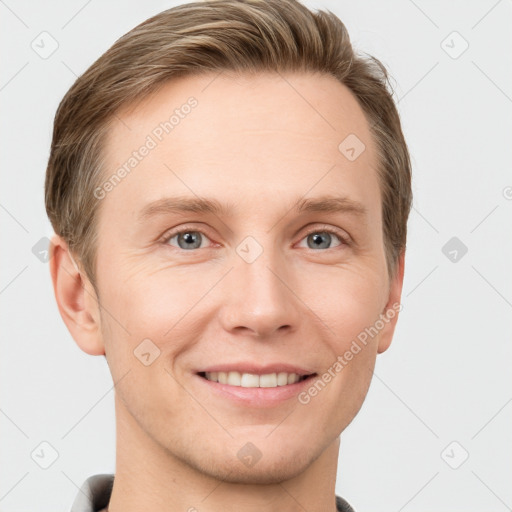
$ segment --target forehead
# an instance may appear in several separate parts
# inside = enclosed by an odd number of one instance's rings
[[[259,199],[261,208],[265,208],[273,198],[282,202],[286,193],[293,197],[338,192],[367,203],[370,210],[378,205],[378,186],[376,174],[376,153],[365,115],[352,93],[332,77],[319,74],[290,73],[286,74],[264,73],[249,75],[234,75],[223,72],[182,77],[163,84],[157,92],[139,102],[126,106],[118,112],[108,136],[105,156],[107,173],[105,180],[117,173],[122,175],[110,189],[104,208],[121,208],[121,202],[141,210],[149,201],[172,195],[187,195],[215,196],[221,201],[232,202],[244,194],[249,202]]]

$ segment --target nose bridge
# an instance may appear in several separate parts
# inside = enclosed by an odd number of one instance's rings
[[[260,336],[268,335],[284,326],[295,328],[298,317],[297,302],[291,290],[290,274],[287,270],[283,256],[273,243],[271,233],[264,236],[249,236],[242,240],[235,249],[233,267],[229,281],[228,298],[224,305],[224,313],[223,317],[226,329],[245,328]]]

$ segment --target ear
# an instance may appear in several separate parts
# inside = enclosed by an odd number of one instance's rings
[[[85,352],[91,355],[101,355],[105,354],[103,341],[101,333],[100,314],[100,306],[94,288],[83,271],[76,268],[66,243],[59,235],[53,235],[50,246],[50,270],[56,301],[61,315],[71,335],[79,347]]]
[[[404,277],[405,255],[405,249],[401,251],[397,264],[396,273],[390,283],[388,301],[382,313],[384,316],[384,321],[387,321],[381,333],[378,344],[378,354],[382,353],[388,349],[391,343],[398,318],[399,312],[402,308],[400,302]]]

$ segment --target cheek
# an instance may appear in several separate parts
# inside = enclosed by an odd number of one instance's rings
[[[363,403],[371,381],[376,357],[379,332],[372,330],[382,313],[387,283],[378,265],[353,266],[340,268],[331,268],[321,276],[310,276],[311,281],[309,286],[303,288],[302,294],[309,293],[305,301],[320,318],[325,329],[324,367],[320,377],[325,386],[321,383],[306,391],[307,395],[303,396],[304,403],[311,404],[316,416],[327,415],[334,421],[329,425],[335,435],[335,428],[345,428],[355,415]],[[313,281],[322,285],[321,290],[312,287]]]
[[[167,269],[155,271],[139,268],[136,272],[126,275],[119,275],[112,279],[110,287],[105,295],[105,304],[109,303],[114,317],[114,311],[121,324],[133,336],[155,337],[157,340],[163,338],[193,307],[207,290],[209,281],[207,278],[199,279],[193,274],[176,269]]]
[[[107,357],[114,382],[119,382],[116,386],[116,392],[124,403],[125,407],[144,428],[155,428],[158,422],[170,422],[171,414],[181,414],[183,404],[166,399],[167,397],[178,396],[181,389],[173,377],[173,362],[190,341],[190,330],[187,323],[193,304],[198,301],[203,291],[196,289],[194,293],[183,293],[182,289],[187,289],[186,284],[175,278],[170,286],[160,278],[141,273],[137,278],[123,279],[118,276],[104,295],[102,303],[105,307],[102,320],[102,334],[105,340]]]
[[[141,359],[152,360],[151,369],[161,366],[161,372],[174,371],[173,364],[181,353],[191,349],[200,338],[208,318],[208,301],[206,296],[214,283],[222,276],[222,271],[218,269],[219,276],[212,275],[213,271],[199,275],[183,269],[174,268],[150,273],[141,270],[134,275],[127,278],[117,276],[103,294],[102,303],[105,307],[102,324],[103,337],[108,351],[107,355],[114,378],[120,378],[128,369],[141,370]],[[150,371],[140,375],[140,379],[152,379]]]
[[[314,272],[304,273],[307,277],[302,280],[297,294],[310,309],[321,321],[321,325],[325,328],[327,339],[332,339],[332,344],[338,354],[345,350],[348,344],[367,328],[376,322],[385,304],[385,290],[386,284],[381,272],[368,266],[355,265],[339,267],[320,267]]]

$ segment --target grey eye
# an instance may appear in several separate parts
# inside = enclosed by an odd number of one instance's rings
[[[177,238],[179,248],[185,250],[197,249],[201,247],[202,238],[204,235],[198,231],[184,231],[177,234],[170,238],[169,242],[175,238]]]
[[[311,249],[328,249],[333,248],[332,243],[338,239],[338,245],[342,245],[343,242],[339,235],[332,232],[326,231],[316,231],[308,234],[303,240],[307,240],[307,247]]]

